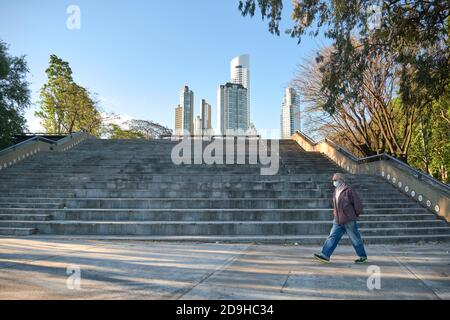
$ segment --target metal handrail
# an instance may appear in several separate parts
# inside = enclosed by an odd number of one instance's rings
[[[60,145],[64,143],[68,140],[72,139],[77,136],[82,134],[86,132],[82,130],[82,131],[67,135],[67,136],[57,141],[45,138],[46,137],[37,136],[31,137],[31,138],[6,148],[2,150],[0,150],[0,156],[16,150],[24,146],[36,141],[42,141],[46,143],[48,143],[52,145]]]
[[[161,135],[160,138],[172,138],[170,137],[177,138],[182,138],[186,137],[193,138],[201,138],[199,137],[208,138],[256,138],[261,138],[261,136],[259,135],[239,135],[235,136],[231,135]]]
[[[65,136],[69,134],[67,133],[40,133],[26,132],[22,134],[18,134],[18,136],[43,136],[41,135],[48,136]]]
[[[43,137],[37,136],[31,138],[14,145],[6,148],[2,150],[0,150],[0,155],[2,155],[11,152],[9,151],[14,151],[18,149],[18,148],[28,144],[34,141],[41,141],[52,144],[57,144],[57,142],[53,140],[48,139]]]
[[[442,188],[443,188],[448,192],[450,192],[450,185],[444,183],[416,169],[392,156],[388,154],[384,153],[362,158],[359,158],[355,156],[349,151],[328,138],[321,139],[317,142],[307,135],[297,130],[296,133],[302,136],[308,140],[312,145],[316,145],[325,142],[331,144],[338,151],[342,153],[353,161],[359,164],[373,161],[388,160],[392,161],[403,170],[408,171],[416,176],[420,180],[427,180],[427,182],[437,185]]]
[[[68,140],[70,140],[77,136],[86,133],[83,130],[81,131],[67,135],[67,136],[61,139],[56,141],[56,144],[59,145],[63,144],[64,143]]]

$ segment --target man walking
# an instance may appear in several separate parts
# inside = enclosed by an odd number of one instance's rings
[[[355,191],[346,183],[343,175],[339,173],[333,174],[333,185],[335,186],[335,190],[333,194],[333,213],[334,217],[333,226],[320,254],[314,254],[315,258],[323,262],[328,263],[330,262],[330,258],[344,233],[346,232],[359,258],[354,262],[360,264],[367,263],[367,255],[365,251],[364,245],[357,227],[357,218],[362,214],[363,210],[361,201]]]

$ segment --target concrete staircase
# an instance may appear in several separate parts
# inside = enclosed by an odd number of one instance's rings
[[[319,244],[328,236],[332,221],[331,198],[332,191],[331,174],[343,171],[322,154],[305,152],[292,140],[280,140],[280,169],[276,176],[260,176],[261,165],[174,165],[169,157],[176,142],[165,140],[144,141],[138,140],[103,140],[89,139],[70,151],[42,153],[0,173],[0,235],[11,236],[39,235],[112,239],[218,241],[295,242],[303,244]],[[379,177],[359,175],[348,175],[348,180],[363,200],[365,212],[358,225],[366,243],[384,243],[450,240],[450,226],[387,183]]]

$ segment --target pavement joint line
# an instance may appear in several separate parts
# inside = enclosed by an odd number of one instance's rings
[[[40,258],[23,260],[23,262],[19,262],[7,263],[6,266],[0,267],[0,270],[8,269],[18,265],[21,263],[27,263],[44,260],[50,260],[57,257],[68,256],[77,253],[88,251],[97,247],[103,247],[107,245],[106,243],[104,244],[88,245],[86,249],[80,250],[73,250],[69,252],[56,255],[51,255]]]
[[[176,297],[175,300],[179,300],[190,292],[195,288],[210,278],[216,273],[223,270],[230,265],[240,257],[251,247],[255,245],[254,244],[250,244],[236,254],[227,259],[224,263],[219,266],[214,270],[208,274],[199,281]]]
[[[424,285],[425,289],[426,288],[433,293],[433,294],[438,300],[442,300],[442,298],[437,294],[433,288],[426,283],[423,279],[414,272],[405,264],[397,257],[397,255],[392,254],[391,250],[384,245],[385,246],[383,246],[392,258],[401,266],[405,269],[417,280]]]
[[[292,270],[289,270],[288,275],[287,273],[286,279],[280,290],[280,293],[285,293],[284,290],[287,285],[289,279],[292,273]]]

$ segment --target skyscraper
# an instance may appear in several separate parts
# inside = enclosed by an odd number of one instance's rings
[[[190,88],[186,85],[187,86],[183,86],[180,92],[180,103],[175,110],[175,118],[176,126],[175,128],[176,134],[180,135],[186,133],[193,134],[194,132],[193,114],[194,108],[194,92],[188,89]]]
[[[183,109],[179,104],[175,109],[175,135],[182,135],[183,133]]]
[[[291,137],[296,131],[301,129],[301,124],[299,99],[298,95],[294,89],[290,87],[286,87],[282,105],[281,116],[281,133],[282,139],[287,139]]]
[[[200,116],[196,116],[194,120],[194,135],[197,136],[202,136],[203,134],[203,128],[202,122],[203,122],[201,117]]]
[[[250,123],[250,58],[248,54],[244,54],[236,57],[231,61],[230,66],[230,77],[231,83],[241,84],[245,88],[247,89],[247,123]]]
[[[211,123],[211,105],[204,100],[206,99],[202,99],[201,104],[201,111],[202,125],[202,129],[205,130],[209,130],[212,128]]]
[[[249,129],[247,99],[247,89],[240,84],[228,83],[227,84],[219,86],[218,91],[218,125],[220,134],[227,135],[233,135],[238,133],[238,130],[244,133]]]

